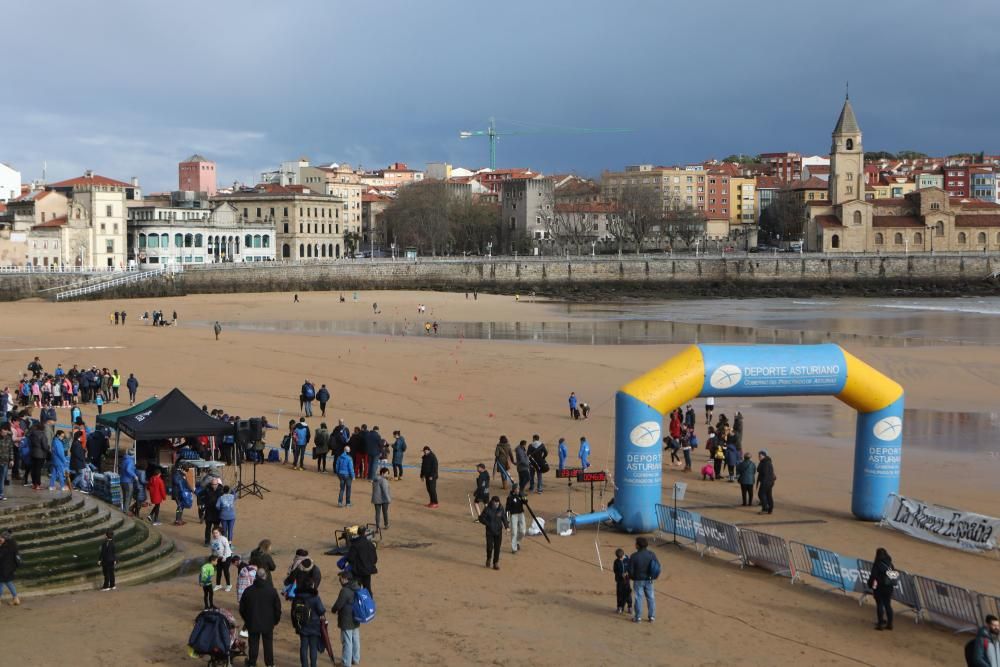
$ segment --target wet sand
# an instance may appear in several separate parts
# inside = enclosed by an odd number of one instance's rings
[[[540,432],[553,454],[558,436],[572,443],[587,434],[596,466],[612,470],[612,398],[617,387],[683,348],[679,345],[589,345],[437,338],[418,333],[425,322],[542,322],[579,320],[563,306],[495,296],[399,292],[360,294],[358,302],[338,303],[336,294],[306,293],[296,305],[289,294],[209,295],[170,299],[64,304],[33,302],[0,305],[5,325],[0,364],[11,383],[37,351],[46,367],[92,364],[137,373],[142,397],[180,387],[196,402],[285,422],[297,409],[296,393],[304,377],[329,384],[333,395],[326,422],[377,423],[386,434],[399,427],[409,442],[407,464],[417,464],[421,445],[432,445],[444,468],[467,469],[490,458],[500,432],[516,441]],[[472,522],[467,503],[474,475],[444,472],[439,485],[442,509],[427,510],[424,488],[411,468],[402,482],[393,483],[392,526],[386,536],[373,586],[380,609],[375,623],[362,629],[364,664],[620,664],[630,659],[645,664],[712,665],[824,664],[933,665],[959,663],[964,639],[934,626],[899,620],[894,634],[871,632],[874,609],[847,598],[671,547],[656,546],[666,572],[657,585],[657,624],[635,626],[614,614],[614,579],[598,568],[596,544],[607,569],[617,546],[631,550],[632,537],[606,530],[585,529],[573,537],[531,538],[516,557],[505,548],[499,573],[484,569],[482,528]],[[746,448],[769,448],[778,473],[775,520],[825,522],[759,526],[764,530],[868,559],[878,545],[888,547],[898,566],[998,595],[1000,561],[931,545],[849,517],[854,417],[844,409],[815,413],[832,399],[782,399],[760,407],[746,399],[718,402],[717,412],[744,411]],[[42,641],[5,642],[4,656],[23,664],[192,664],[182,649],[202,599],[193,574],[137,588],[28,600],[21,608],[0,608],[0,635],[46,638]],[[240,501],[235,544],[246,553],[264,536],[275,542],[279,568],[286,567],[296,546],[318,553],[332,544],[334,528],[372,519],[369,487],[356,482],[354,508],[337,509],[335,478],[267,464],[259,469],[260,481],[273,490],[264,498]],[[845,343],[846,348],[905,385],[908,409],[984,415],[995,408],[1000,355],[993,345],[900,347]],[[971,450],[947,440],[966,437],[932,427],[940,421],[930,416],[925,441],[941,438],[941,446],[904,447],[902,492],[925,500],[995,515],[1000,458],[985,445]],[[410,320],[417,331],[406,336],[251,331],[227,326],[217,343],[207,322],[231,322]],[[702,511],[710,517],[753,525],[762,517],[739,509],[737,485],[696,481],[689,475],[689,505],[727,505]],[[568,500],[566,487],[552,479],[531,504],[545,518],[588,507],[590,495],[578,486]],[[203,555],[199,525],[163,528],[192,557]],[[296,664],[298,643],[286,617],[277,632],[278,664]],[[182,326],[157,329],[139,323],[138,314],[154,308],[180,313]],[[566,417],[565,398],[572,389],[593,406],[592,419],[577,423]],[[327,606],[335,599],[335,557],[319,557],[326,578],[320,592]],[[108,313],[119,306],[130,312],[126,328],[108,326]],[[215,598],[233,609],[236,594],[220,591]],[[684,475],[668,470],[664,486]],[[416,303],[427,303],[428,314],[417,314]]]

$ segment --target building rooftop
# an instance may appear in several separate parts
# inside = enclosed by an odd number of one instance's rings
[[[82,176],[53,183],[47,185],[48,188],[60,188],[75,187],[81,185],[101,185],[115,187],[122,187],[129,188],[134,187],[131,184],[88,172]]]
[[[194,154],[184,161],[188,163],[193,162],[211,162],[199,154]]]
[[[833,133],[836,134],[853,134],[860,133],[860,129],[858,124],[852,107],[848,97],[845,101]]]
[[[1000,214],[974,214],[972,215],[957,215],[955,218],[955,225],[961,227],[1000,227]]]
[[[56,228],[64,226],[67,222],[67,216],[61,216],[39,224],[32,227],[32,229],[45,229]]]

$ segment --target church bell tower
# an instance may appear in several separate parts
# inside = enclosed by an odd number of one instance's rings
[[[830,175],[828,192],[831,203],[836,206],[855,200],[865,201],[864,154],[862,143],[862,135],[850,102],[847,96],[832,135]]]

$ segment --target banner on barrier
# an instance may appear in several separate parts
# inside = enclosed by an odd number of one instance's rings
[[[972,551],[987,551],[997,549],[997,538],[1000,531],[1000,519],[996,518],[935,505],[890,493],[883,515],[882,523],[915,537],[946,546]]]
[[[717,521],[701,515],[700,520],[700,536],[705,546],[742,557],[742,553],[740,548],[738,532],[735,526]]]

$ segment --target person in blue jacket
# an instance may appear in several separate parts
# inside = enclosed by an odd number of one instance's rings
[[[568,449],[565,442],[565,438],[559,438],[558,445],[558,469],[562,471],[565,467],[565,463],[568,456]]]
[[[585,437],[580,437],[580,446],[578,455],[580,460],[580,468],[586,469],[590,467],[589,459],[591,451],[589,443]]]
[[[571,392],[568,401],[570,416],[573,419],[578,419],[578,399],[574,392]]]
[[[216,506],[219,511],[219,516],[221,523],[220,531],[231,544],[233,539],[233,534],[236,518],[236,497],[229,486],[224,486],[222,490],[222,494],[217,501]]]
[[[184,469],[179,466],[175,466],[173,472],[171,483],[171,494],[172,498],[176,503],[175,520],[173,525],[180,526],[185,525],[183,518],[183,514],[184,510],[192,506],[194,491],[189,484]]]
[[[311,432],[303,416],[293,430],[293,456],[293,469],[304,470],[304,463],[306,448],[311,438]]]
[[[392,447],[392,456],[393,480],[400,480],[403,476],[403,465],[404,457],[407,447],[406,442],[400,431],[397,430],[392,433],[395,437]]]
[[[346,488],[346,501],[347,507],[351,507],[351,487],[355,474],[353,460],[351,456],[351,451],[348,445],[344,450],[337,458],[335,464],[335,473],[338,477],[340,482],[340,487],[338,497],[338,507],[344,507],[344,497]]]
[[[56,490],[68,491],[69,489],[66,483],[66,475],[68,468],[68,459],[65,448],[64,441],[65,435],[64,431],[60,430],[55,433],[51,448],[50,475],[50,480],[49,491]]]
[[[119,469],[120,481],[122,492],[122,510],[128,514],[132,514],[132,501],[135,490],[135,486],[138,480],[135,461],[135,453],[133,449],[129,449],[122,460],[121,465]]]

